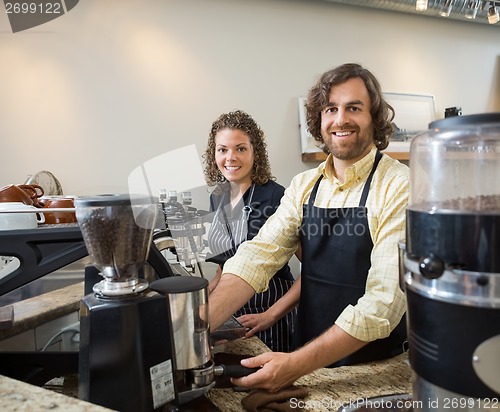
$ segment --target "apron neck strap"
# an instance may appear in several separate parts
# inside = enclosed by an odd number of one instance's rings
[[[248,202],[244,203],[243,212],[245,216],[246,220],[248,220],[249,216],[249,215],[252,211],[251,204],[254,192],[255,186],[255,185],[253,182],[252,185],[250,189],[250,193],[249,197]]]
[[[369,190],[374,173],[382,157],[382,153],[381,152],[377,150],[373,166],[371,171],[364,186],[359,205],[360,207],[364,207],[366,205],[366,201],[368,196]]]

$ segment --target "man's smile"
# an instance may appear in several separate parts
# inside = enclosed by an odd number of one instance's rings
[[[338,137],[345,137],[350,135],[356,132],[354,131],[337,131],[332,133]]]

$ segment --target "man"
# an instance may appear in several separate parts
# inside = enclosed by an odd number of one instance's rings
[[[246,377],[232,380],[235,384],[249,388],[260,388],[275,391],[290,385],[300,377],[321,367],[346,365],[391,357],[402,352],[406,334],[404,315],[406,304],[405,297],[399,286],[397,241],[404,237],[406,207],[408,200],[408,167],[380,152],[387,147],[392,130],[393,108],[384,100],[379,83],[372,73],[357,64],[346,64],[325,73],[309,92],[306,106],[309,131],[330,155],[318,168],[297,175],[287,190],[277,211],[266,223],[254,239],[243,244],[234,257],[226,262],[222,278],[210,298],[211,329],[217,328],[255,293],[266,289],[269,279],[293,254],[301,246],[302,271],[300,280],[289,293],[300,293],[299,314],[297,329],[297,349],[290,353],[267,353],[242,361],[242,365],[261,369]]]

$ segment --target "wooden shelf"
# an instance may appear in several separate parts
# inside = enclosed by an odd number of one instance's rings
[[[400,160],[409,161],[410,155],[410,153],[408,152],[392,152],[384,151],[384,153],[397,160]]]
[[[309,153],[302,153],[302,161],[305,162],[321,162],[325,160],[326,160],[327,156],[324,152],[311,152]]]

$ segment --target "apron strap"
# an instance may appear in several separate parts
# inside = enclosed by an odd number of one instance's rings
[[[359,207],[363,207],[366,205],[366,201],[368,196],[369,190],[374,173],[378,165],[378,164],[382,157],[382,153],[381,152],[377,150],[374,163],[371,171],[365,184],[360,200]]]
[[[236,247],[233,234],[231,228],[225,209],[226,200],[225,198],[227,198],[229,204],[230,200],[230,198],[229,191],[226,195],[225,193],[223,201],[219,204],[219,209],[222,214],[224,226],[225,226],[229,237],[230,238],[232,247],[234,251],[236,251]]]
[[[315,201],[319,185],[323,177],[322,173],[314,185],[314,186],[309,199],[309,202],[308,202],[310,206],[314,206]]]
[[[233,233],[230,222],[227,216],[224,205],[225,205],[224,200],[219,207],[222,213],[225,225],[232,244],[233,250],[236,251],[238,245],[236,245],[235,240],[236,234]],[[240,218],[244,220],[248,225],[249,216],[252,211],[251,204],[254,192],[255,186],[253,182],[250,190],[249,201],[245,205],[244,199],[244,195],[241,199],[244,205],[242,209],[242,214]],[[226,194],[228,202],[230,202],[230,194]],[[248,229],[247,231],[246,239],[248,240]],[[241,239],[244,236],[240,236]]]
[[[252,183],[249,199],[247,203],[244,202],[244,206],[242,210],[244,215],[245,220],[248,222],[250,213],[252,212],[251,204],[255,187],[255,183]],[[243,201],[245,200],[243,199],[242,199]]]

